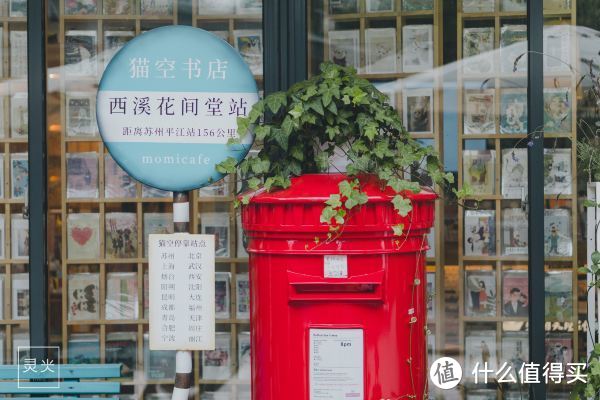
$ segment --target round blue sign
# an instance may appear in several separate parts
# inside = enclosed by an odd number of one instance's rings
[[[185,191],[205,186],[222,178],[214,166],[231,156],[241,162],[252,145],[253,135],[247,135],[241,144],[227,144],[230,138],[238,138],[236,118],[247,116],[254,103],[258,101],[257,87],[252,73],[236,50],[220,38],[202,29],[184,26],[168,26],[151,30],[129,41],[109,63],[100,82],[97,97],[97,119],[101,136],[110,153],[117,163],[134,178],[152,187],[172,191]]]

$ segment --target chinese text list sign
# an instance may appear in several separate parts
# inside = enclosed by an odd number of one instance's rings
[[[112,59],[102,77],[97,96],[97,119],[101,135],[110,153],[119,165],[136,179],[150,186],[169,191],[186,191],[205,186],[222,178],[214,166],[230,157],[239,161],[243,159],[252,145],[253,137],[249,134],[238,144],[227,144],[229,139],[238,138],[237,118],[247,116],[254,103],[258,101],[257,87],[252,73],[236,50],[220,38],[202,29],[184,26],[170,26],[153,29],[131,40]]]
[[[214,350],[215,340],[215,251],[213,235],[177,233],[178,234],[149,234],[149,279],[150,297],[149,302],[150,350]]]

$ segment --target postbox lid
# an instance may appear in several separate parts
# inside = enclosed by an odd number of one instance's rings
[[[338,184],[342,181],[348,179],[348,175],[337,173],[307,174],[291,178],[292,184],[287,189],[275,190],[271,192],[261,189],[251,194],[250,201],[253,203],[278,203],[282,202],[293,203],[299,202],[304,203],[318,202],[321,203],[328,199],[331,194],[339,193],[339,189]],[[369,202],[388,201],[396,194],[391,188],[382,188],[378,179],[374,176],[361,177],[362,188],[369,198]],[[418,193],[408,193],[407,197],[414,201],[429,201],[434,200],[438,197],[435,193],[427,189],[423,189]]]

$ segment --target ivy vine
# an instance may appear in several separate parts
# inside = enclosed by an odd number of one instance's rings
[[[321,222],[327,223],[332,231],[340,230],[349,217],[350,211],[366,203],[368,199],[361,187],[359,176],[373,175],[379,178],[383,188],[390,187],[395,194],[391,202],[399,215],[405,216],[411,211],[412,206],[407,194],[420,192],[421,184],[413,178],[425,172],[434,184],[441,185],[454,182],[452,173],[444,173],[443,167],[435,150],[410,137],[395,109],[389,105],[389,99],[367,80],[358,76],[355,70],[330,63],[322,63],[318,75],[292,86],[289,90],[270,94],[255,104],[247,117],[238,118],[238,132],[241,139],[231,140],[231,144],[239,144],[246,135],[253,133],[260,149],[257,155],[247,157],[238,166],[235,158],[229,158],[215,167],[220,172],[226,174],[238,171],[252,190],[263,186],[267,191],[290,187],[290,178],[301,174],[326,172],[331,169],[334,153],[342,154],[349,160],[345,171],[348,178],[339,184],[339,193],[333,193],[325,203],[321,216]],[[403,226],[395,226],[394,231],[396,235],[402,235]],[[247,204],[251,198],[245,194],[240,202]],[[415,168],[423,169],[419,174],[415,174]]]

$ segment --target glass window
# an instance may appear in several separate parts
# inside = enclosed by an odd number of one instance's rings
[[[170,398],[175,378],[175,352],[148,351],[148,285],[147,238],[150,233],[173,232],[172,193],[153,189],[134,180],[117,165],[103,146],[95,119],[95,101],[98,82],[111,58],[132,38],[156,27],[181,23],[179,19],[183,14],[188,24],[208,30],[234,46],[249,65],[261,89],[263,71],[262,4],[261,0],[195,0],[191,3],[169,0],[130,0],[76,1],[51,1],[58,13],[50,16],[47,48],[48,68],[48,90],[49,250],[51,287],[51,342],[61,347],[63,360],[70,363],[123,363],[123,398],[149,399]],[[193,193],[190,198],[191,219],[190,228],[193,232],[212,233],[217,236],[217,351],[194,354],[193,395],[196,399],[228,398],[241,399],[249,398],[249,335],[247,259],[241,237],[241,228],[232,203],[236,177],[228,176],[223,180]],[[5,35],[25,20],[2,17]],[[19,143],[15,138],[5,144],[7,152]],[[5,210],[17,209],[18,204],[12,201]]]
[[[518,385],[504,385],[500,391],[492,378],[488,384],[476,383],[473,368],[486,362],[496,372],[506,360],[514,372],[528,359],[528,306],[527,141],[527,59],[526,2],[519,0],[461,1],[457,2],[398,0],[360,0],[330,1],[311,0],[310,4],[309,67],[314,74],[322,61],[353,67],[385,94],[403,119],[405,128],[412,136],[433,147],[439,152],[448,171],[454,174],[457,188],[467,190],[467,196],[459,205],[443,192],[436,208],[436,223],[429,236],[430,249],[427,254],[427,284],[430,294],[428,311],[428,345],[430,361],[445,354],[457,358],[463,366],[463,388],[454,392],[438,392],[430,385],[433,394],[442,398],[510,398],[528,389]]]

